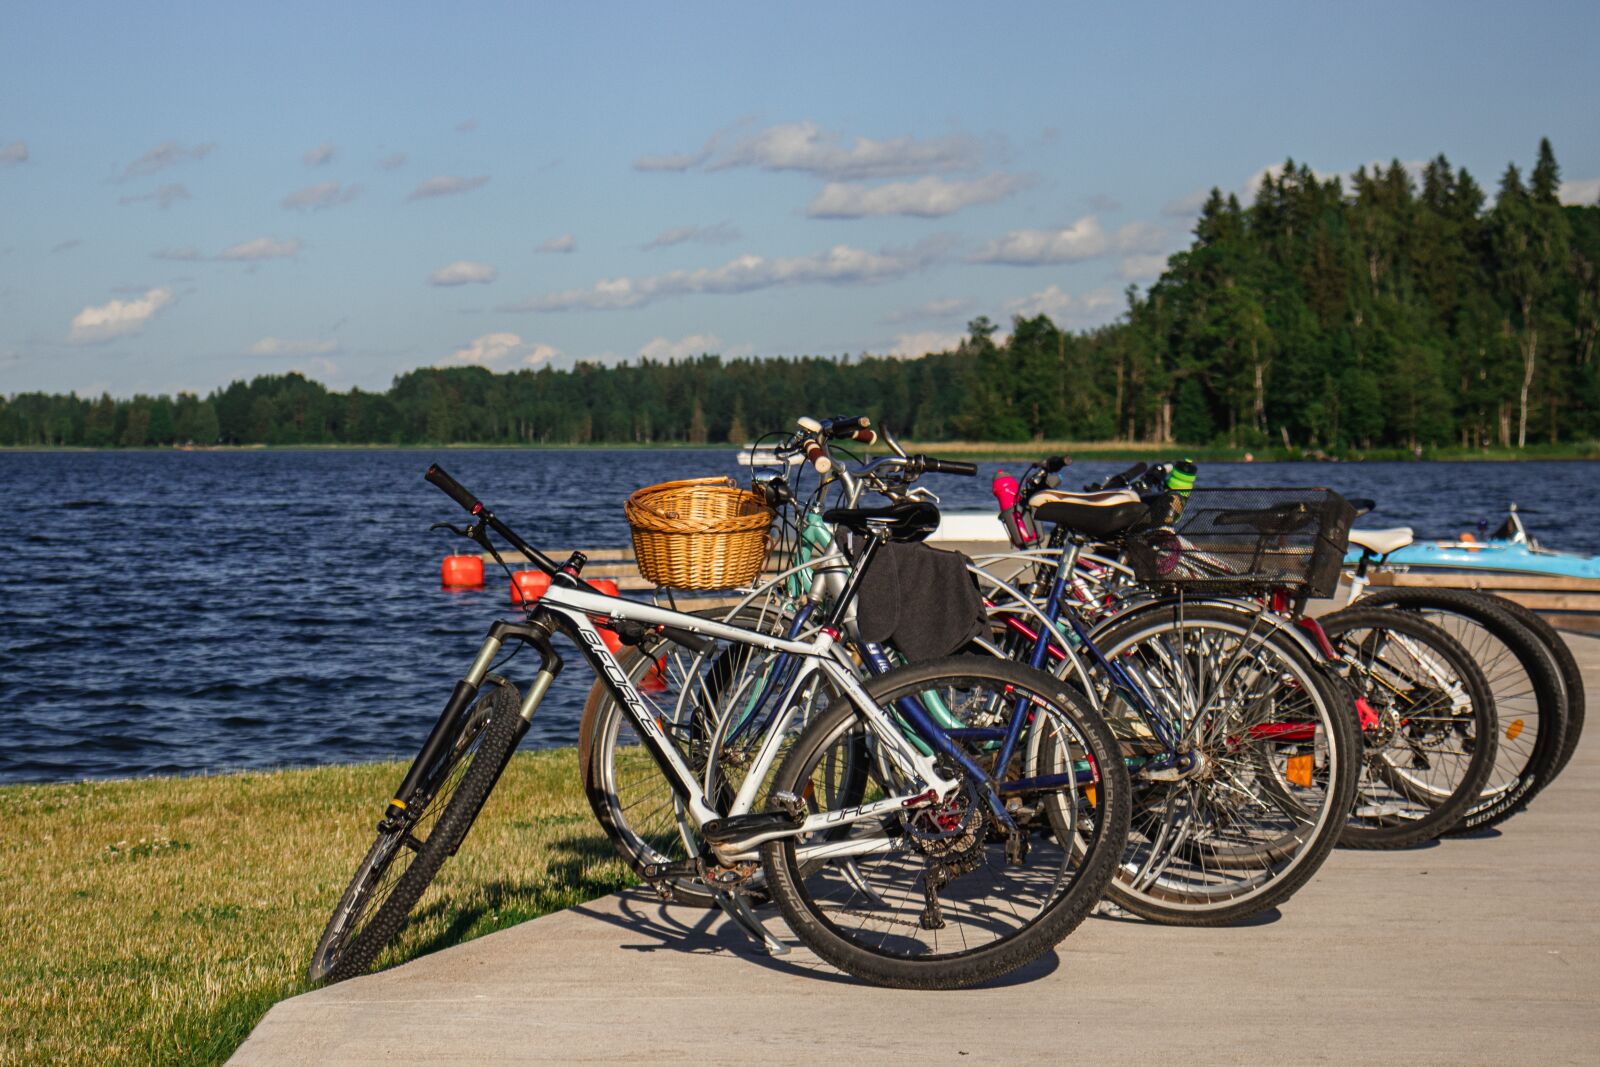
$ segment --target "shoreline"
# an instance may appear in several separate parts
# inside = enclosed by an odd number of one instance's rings
[[[996,442],[974,441],[907,441],[900,442],[907,451],[941,456],[1011,462],[1032,460],[1058,454],[1086,460],[1135,460],[1187,458],[1202,462],[1315,462],[1338,463],[1389,462],[1473,462],[1600,461],[1600,441],[1531,446],[1521,450],[1444,448],[1425,450],[1419,455],[1403,449],[1368,449],[1339,454],[1311,450],[1103,441],[1078,442],[1066,441]],[[744,451],[747,446],[722,442],[693,443],[679,442],[595,442],[580,444],[512,444],[491,442],[438,444],[316,444],[117,447],[0,445],[0,454],[110,454],[114,453],[233,454],[275,452],[602,451]],[[881,447],[866,452],[882,455]]]

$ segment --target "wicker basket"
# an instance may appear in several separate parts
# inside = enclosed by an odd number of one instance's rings
[[[754,493],[738,488],[730,477],[714,477],[662,483],[636,490],[625,503],[638,569],[645,578],[659,586],[683,589],[722,589],[750,585],[762,569],[768,552],[767,533],[773,514]]]

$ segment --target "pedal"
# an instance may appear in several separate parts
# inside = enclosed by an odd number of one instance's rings
[[[695,878],[701,875],[701,867],[698,859],[685,859],[668,863],[647,863],[643,865],[643,876],[647,881],[655,882],[676,878]]]

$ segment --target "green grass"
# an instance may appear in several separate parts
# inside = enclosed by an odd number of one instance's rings
[[[219,776],[0,787],[0,852],[0,1063],[209,1064],[225,1060],[274,1002],[305,990],[304,970],[330,911],[372,839],[373,827],[405,766],[397,763]],[[399,943],[379,963],[395,963],[614,891],[634,882],[593,820],[579,783],[575,750],[563,749],[515,756],[463,848],[424,897]]]

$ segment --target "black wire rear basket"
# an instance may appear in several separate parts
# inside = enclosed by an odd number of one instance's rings
[[[1166,525],[1131,532],[1126,539],[1126,561],[1140,582],[1174,591],[1201,594],[1247,594],[1278,588],[1315,598],[1331,596],[1336,590],[1355,510],[1340,494],[1323,488],[1253,489],[1219,488],[1190,490],[1186,498],[1167,493]]]

